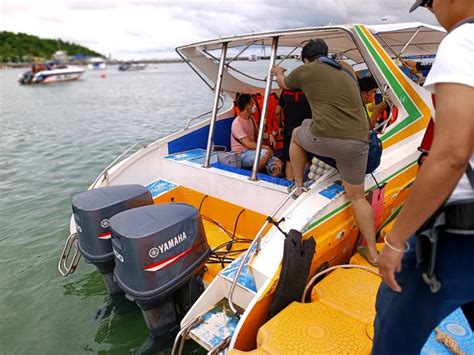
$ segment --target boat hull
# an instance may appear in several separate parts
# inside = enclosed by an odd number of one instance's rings
[[[47,70],[41,71],[34,74],[31,80],[25,80],[26,73],[20,76],[17,80],[22,84],[44,84],[62,82],[71,81],[80,79],[84,72],[84,69],[78,67],[76,68],[70,68]]]

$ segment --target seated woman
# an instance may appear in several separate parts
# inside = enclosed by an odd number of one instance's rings
[[[256,108],[253,98],[248,94],[241,94],[236,100],[236,104],[240,111],[239,115],[233,121],[231,129],[231,150],[239,154],[243,168],[252,168],[256,156],[257,138],[258,128],[253,118],[253,112]],[[263,169],[273,154],[272,150],[269,146],[263,145],[262,146],[258,168],[259,171]]]

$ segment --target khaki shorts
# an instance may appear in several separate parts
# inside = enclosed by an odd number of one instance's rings
[[[367,167],[368,151],[368,143],[358,140],[333,138],[317,137],[312,133],[310,128],[312,123],[312,119],[305,119],[296,132],[296,140],[299,145],[308,152],[321,156],[332,158],[336,161],[337,168],[341,174],[343,180],[349,184],[358,185],[362,184],[365,179],[365,172]]]

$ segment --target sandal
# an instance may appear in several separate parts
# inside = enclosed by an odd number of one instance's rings
[[[295,185],[296,186],[294,181],[293,180],[292,184],[287,187],[287,190],[288,194],[292,194],[292,198],[295,200],[304,192],[302,191],[297,195],[293,193],[295,189]]]
[[[294,180],[290,180],[291,184],[287,186],[287,191],[289,195],[292,192],[295,185],[295,181]]]
[[[378,263],[377,262],[373,262],[368,259],[368,247],[366,246],[360,246],[357,250],[358,253],[372,266],[377,268],[378,267]]]

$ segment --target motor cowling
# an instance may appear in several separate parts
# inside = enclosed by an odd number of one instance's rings
[[[129,299],[134,300],[142,310],[147,324],[153,336],[159,336],[177,324],[180,317],[177,311],[181,307],[176,305],[183,294],[192,296],[187,296],[187,303],[192,304],[203,290],[201,277],[205,264],[211,251],[207,241],[199,210],[190,205],[182,203],[169,203],[142,207],[122,212],[112,217],[110,221],[112,233],[112,242],[116,265],[114,273],[117,284],[122,289]]]
[[[118,185],[92,189],[73,196],[72,201],[72,205],[73,215],[79,239],[78,248],[80,252],[87,262],[94,264],[103,275],[107,287],[110,294],[121,292],[113,281],[113,271],[115,265],[111,239],[110,218],[116,214],[126,210],[153,204],[153,199],[148,189],[140,185]]]

